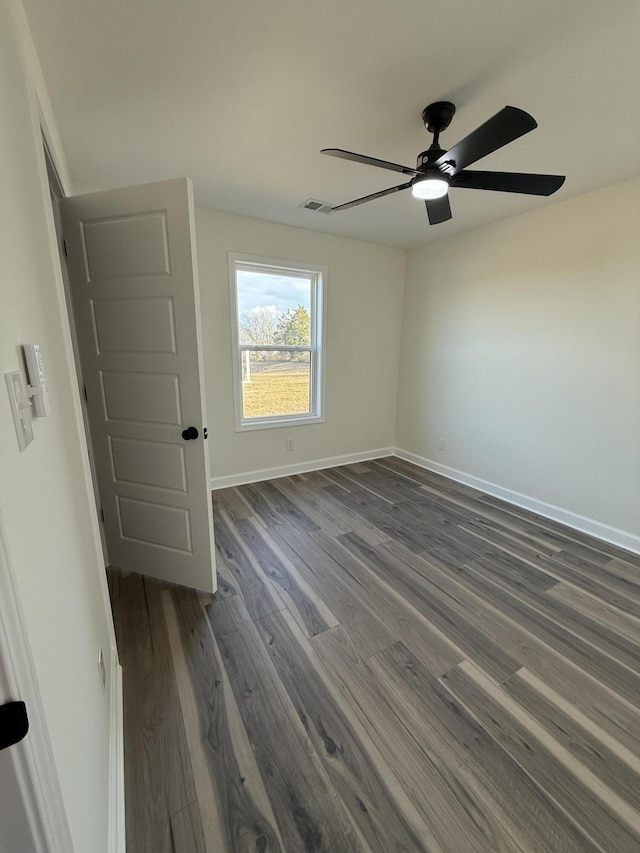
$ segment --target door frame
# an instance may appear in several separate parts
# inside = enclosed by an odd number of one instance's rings
[[[85,394],[85,386],[79,354],[76,327],[73,311],[68,271],[66,260],[66,251],[60,216],[60,200],[67,197],[52,154],[43,130],[42,140],[49,184],[49,192],[55,229],[56,240],[64,290],[67,316],[69,324],[77,384],[78,397],[82,414],[85,436],[85,443],[88,451],[92,490],[94,497],[101,543],[105,567],[109,565],[109,559],[98,491],[94,452],[89,425]]]
[[[77,381],[77,397],[80,407],[89,467],[86,477],[94,497],[104,572],[109,564],[103,525],[101,517],[93,448],[90,435],[76,330],[72,309],[71,296],[59,208],[59,200],[68,196],[56,162],[55,147],[50,144],[46,121],[39,106],[38,100],[38,117],[46,171],[43,177],[43,193],[48,197],[52,216],[56,253],[62,277],[65,301],[64,307],[67,317],[72,349],[73,365]],[[114,630],[112,632],[111,645],[106,663],[110,670],[109,682],[111,686],[109,717],[110,725],[108,828],[107,850],[111,853],[124,853],[126,847],[125,826],[124,757],[123,689],[122,668],[119,661]],[[72,843],[66,842],[43,848],[43,853],[57,853],[62,850],[73,850]],[[105,603],[111,618],[113,612],[107,595]],[[61,815],[65,815],[64,806],[60,797]],[[38,774],[37,766],[32,770]],[[55,776],[55,767],[51,769]]]
[[[22,741],[4,751],[2,756],[8,758],[6,769],[18,790],[12,800],[15,819],[30,836],[29,840],[34,853],[55,853],[74,849],[56,769],[54,754],[45,721],[45,716],[29,640],[3,524],[0,518],[0,702],[24,700],[29,718],[29,733]]]

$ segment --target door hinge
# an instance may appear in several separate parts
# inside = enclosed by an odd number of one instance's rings
[[[88,397],[86,385],[84,385],[83,388],[83,390],[85,402],[88,402]]]
[[[102,522],[104,525],[105,521],[104,511],[101,507],[100,512],[100,514]]]
[[[68,254],[66,240],[64,239],[63,238],[62,243],[63,249],[65,257],[68,257]]]

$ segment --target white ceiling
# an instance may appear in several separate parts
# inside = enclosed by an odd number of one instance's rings
[[[23,0],[48,85],[73,180],[80,184],[109,187],[187,175],[193,179],[197,205],[402,248],[413,247],[631,177],[640,172],[640,5],[637,0],[296,0]],[[453,221],[429,227],[423,204],[404,191],[330,216],[298,208],[309,196],[337,204],[401,182],[403,175],[320,155],[321,147],[338,147],[413,166],[418,153],[432,142],[421,121],[422,108],[434,100],[454,101],[458,112],[440,142],[447,149],[507,104],[524,108],[538,121],[538,129],[481,161],[475,168],[567,174],[565,186],[550,199],[457,189],[451,191]]]

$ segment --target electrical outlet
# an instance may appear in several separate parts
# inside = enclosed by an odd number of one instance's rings
[[[100,678],[103,689],[106,687],[106,669],[102,647],[103,646],[99,645],[98,650],[98,659],[97,664]]]
[[[439,441],[439,450],[441,451],[445,451],[446,449],[446,439],[444,438],[440,438]]]
[[[289,437],[286,441],[286,450],[289,451],[293,451],[295,446],[295,444],[294,439],[290,438]]]

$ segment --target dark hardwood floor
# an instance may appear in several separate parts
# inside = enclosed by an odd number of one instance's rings
[[[213,500],[220,580],[215,598],[139,576],[110,572],[110,587],[124,680],[127,850],[131,853],[415,853],[638,853],[640,849],[640,558],[394,458],[390,458],[215,492]]]

